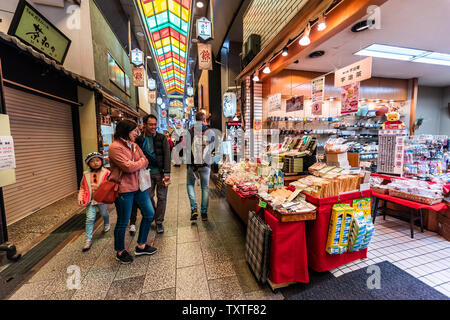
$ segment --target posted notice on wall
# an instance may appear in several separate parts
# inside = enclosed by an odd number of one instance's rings
[[[14,144],[12,136],[0,136],[0,170],[9,169],[15,169],[16,167],[14,148]]]

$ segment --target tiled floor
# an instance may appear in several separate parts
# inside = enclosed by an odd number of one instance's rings
[[[349,272],[383,261],[388,261],[444,294],[450,297],[450,242],[433,232],[425,231],[421,234],[417,227],[414,234],[414,239],[410,239],[410,228],[408,223],[392,217],[387,216],[385,221],[382,217],[377,217],[376,222],[376,231],[369,247],[367,259],[358,260],[330,271],[337,277]]]
[[[50,300],[65,299],[147,299],[151,300],[196,299],[227,299],[248,300],[285,299],[281,293],[274,294],[269,288],[258,284],[245,261],[245,230],[236,216],[230,213],[230,209],[225,199],[213,197],[210,201],[209,222],[198,221],[194,226],[189,220],[190,210],[186,189],[185,168],[174,168],[172,176],[165,222],[165,233],[157,236],[153,228],[148,240],[159,249],[154,256],[136,258],[132,265],[121,265],[116,261],[113,246],[113,227],[108,234],[102,234],[100,226],[95,235],[94,245],[87,254],[80,251],[84,243],[84,236],[80,237],[65,247],[13,294],[9,299],[45,299]],[[409,224],[387,216],[386,222],[381,218],[377,219],[375,235],[368,252],[368,259],[348,264],[331,271],[336,276],[385,260],[390,261],[450,297],[450,243],[434,233],[427,231],[423,234],[416,232],[415,239],[409,238]],[[69,289],[71,276],[68,272],[68,267],[73,265],[78,266],[80,271],[80,289]],[[137,237],[132,238],[127,233],[126,242],[128,250],[133,253]],[[111,222],[114,226],[116,218],[114,211],[111,215]],[[198,199],[200,193],[196,186]]]

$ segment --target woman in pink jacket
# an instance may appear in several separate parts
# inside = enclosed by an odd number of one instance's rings
[[[137,244],[135,251],[135,256],[144,255],[151,255],[155,253],[157,249],[146,244],[151,225],[154,215],[154,210],[147,192],[142,192],[139,187],[139,170],[148,167],[148,161],[139,146],[135,143],[135,139],[139,136],[139,130],[136,123],[130,120],[122,120],[117,125],[114,140],[109,149],[109,156],[111,167],[111,172],[110,179],[119,183],[119,196],[115,202],[117,213],[117,223],[114,231],[115,249],[117,253],[116,259],[123,264],[128,264],[133,262],[133,258],[125,249],[125,235],[127,226],[130,218],[132,207],[134,200],[140,209],[143,217],[141,222]]]

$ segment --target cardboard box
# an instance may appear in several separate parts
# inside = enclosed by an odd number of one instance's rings
[[[327,162],[342,163],[348,162],[347,152],[343,153],[326,153],[326,156]]]
[[[448,241],[450,241],[450,225],[441,223],[442,222],[438,222],[438,233]]]

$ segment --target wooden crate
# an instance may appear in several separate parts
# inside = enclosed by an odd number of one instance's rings
[[[307,212],[303,213],[291,213],[283,214],[276,210],[268,203],[267,204],[266,210],[279,220],[281,222],[294,222],[303,221],[316,220],[316,211]],[[260,200],[263,201],[265,200]]]

